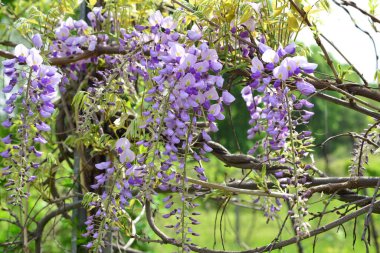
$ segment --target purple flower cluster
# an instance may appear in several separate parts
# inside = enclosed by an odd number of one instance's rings
[[[102,13],[102,8],[98,7],[95,7],[92,12],[88,13],[88,18],[91,24],[90,26],[83,20],[75,20],[70,17],[67,20],[62,22],[55,30],[55,38],[52,42],[49,47],[50,56],[53,58],[60,58],[73,56],[82,54],[86,51],[90,52],[95,50],[98,45],[107,45],[109,42],[109,38],[107,34],[103,32],[96,35],[91,34],[94,32],[102,29],[102,24],[106,21],[106,17]],[[74,63],[62,67],[65,76],[60,87],[61,92],[65,91],[65,86],[70,80],[77,81],[82,72],[83,73],[87,72],[88,63],[97,63],[99,57],[95,56],[90,58],[79,60]],[[114,57],[104,56],[106,62],[112,61]]]
[[[55,30],[55,39],[50,46],[50,50],[52,57],[65,57],[83,53],[83,48],[87,48],[87,50],[92,51],[94,50],[97,44],[97,37],[93,35],[87,35],[90,29],[87,24],[84,20],[74,20],[70,17],[65,21],[60,24]]]
[[[52,99],[56,97],[56,87],[61,80],[62,75],[58,73],[56,68],[45,65],[43,65],[43,59],[38,49],[35,48],[28,49],[24,45],[20,44],[15,47],[15,53],[16,58],[3,61],[4,73],[9,80],[8,84],[3,88],[3,92],[7,95],[6,105],[3,110],[9,116],[1,125],[6,128],[17,127],[16,136],[8,135],[1,140],[6,144],[6,150],[0,153],[3,158],[8,158],[9,166],[3,169],[3,175],[11,174],[12,170],[17,173],[15,180],[11,179],[7,185],[9,190],[13,189],[17,192],[15,202],[17,202],[17,197],[25,197],[28,195],[22,191],[26,182],[31,182],[36,178],[31,170],[39,167],[39,159],[42,155],[42,151],[38,151],[38,147],[47,142],[42,133],[50,131],[49,125],[45,123],[46,119],[50,117],[54,111],[54,106]],[[39,49],[43,45],[39,34],[33,37],[33,42]],[[21,139],[20,144],[12,143],[14,139]],[[13,113],[16,108],[21,110],[19,114]],[[21,104],[17,104],[19,98],[21,98]]]
[[[170,29],[176,26],[169,17],[162,20],[159,11],[150,18],[158,23],[150,28],[157,41],[150,51],[150,62],[159,74],[152,78],[154,85],[147,93],[145,101],[153,105],[151,109],[144,112],[147,124],[163,125],[161,129],[157,129],[163,137],[162,139],[165,143],[165,150],[163,154],[168,157],[163,163],[162,170],[167,171],[171,164],[180,160],[180,150],[193,143],[197,135],[203,135],[205,141],[211,140],[208,134],[197,126],[197,122],[201,120],[206,121],[210,131],[217,131],[215,121],[224,119],[223,110],[223,104],[229,104],[234,101],[234,97],[227,91],[223,91],[223,96],[219,95],[218,90],[222,90],[223,78],[218,74],[222,67],[215,50],[208,47],[206,43],[199,43],[197,48],[194,43],[187,45],[180,42],[180,38],[185,40],[188,36],[182,36]],[[194,150],[193,154],[194,160],[201,160],[202,155],[212,150],[204,142],[198,153]],[[155,120],[156,112],[164,112],[164,116]],[[162,138],[157,135],[153,141]],[[160,29],[166,31],[160,33]]]
[[[211,75],[210,71],[216,73],[222,68],[221,64],[217,61],[218,57],[214,49],[209,49],[206,44],[201,44],[199,49],[194,46],[186,47],[177,42],[169,42],[167,45],[159,44],[158,50],[151,52],[157,60],[165,62],[164,67],[159,70],[159,74],[153,78],[155,85],[149,91],[145,101],[152,104],[151,110],[143,112],[147,118],[147,124],[152,122],[159,126],[162,124],[162,129],[156,129],[162,133],[165,144],[165,151],[162,153],[167,156],[162,169],[166,172],[173,162],[179,161],[180,157],[178,155],[180,149],[184,150],[186,146],[194,142],[194,138],[198,135],[202,134],[205,141],[211,140],[206,131],[200,131],[196,124],[200,120],[206,121],[211,131],[217,131],[215,121],[224,119],[222,103],[227,104],[231,103],[235,99],[225,90],[222,97],[220,97],[217,90],[222,88],[223,82],[223,78],[218,75]],[[198,153],[194,149],[193,158],[199,161],[204,154],[212,150],[204,142]],[[157,111],[164,111],[165,115],[160,122],[153,122]]]
[[[97,211],[94,214],[88,217],[86,231],[82,236],[91,237],[91,242],[87,244],[88,249],[95,246],[99,247],[102,242],[101,239],[106,231],[113,230],[115,231],[119,229],[116,224],[119,220],[119,216],[125,209],[129,207],[129,201],[134,198],[141,198],[140,191],[143,184],[143,179],[147,173],[146,169],[146,165],[134,164],[135,159],[135,155],[131,148],[129,140],[125,138],[120,138],[116,143],[115,150],[119,157],[119,160],[113,163],[110,161],[102,162],[95,165],[96,168],[102,172],[102,173],[95,177],[96,183],[91,186],[94,190],[102,188],[102,194],[100,199],[91,201],[88,205]]]
[[[263,43],[259,43],[259,54],[252,59],[251,64],[251,73],[252,82],[247,86],[242,89],[242,95],[248,107],[251,116],[250,123],[251,127],[248,132],[248,138],[252,139],[258,134],[265,133],[266,137],[263,140],[263,148],[275,151],[284,151],[288,146],[287,141],[290,134],[294,129],[290,129],[290,123],[292,123],[292,127],[308,122],[313,113],[303,109],[314,107],[311,103],[304,99],[298,100],[295,95],[290,94],[294,84],[296,89],[302,94],[307,96],[313,94],[315,90],[314,86],[304,80],[299,76],[301,72],[312,73],[317,66],[316,64],[308,63],[305,57],[299,56],[288,56],[295,53],[295,45],[291,44],[284,48],[281,47],[276,51]],[[297,110],[300,114],[300,120],[293,120],[293,112]],[[276,157],[279,162],[285,162],[285,158],[280,156],[278,152]],[[250,152],[254,153],[256,149],[251,149]]]
[[[123,33],[122,46],[136,47],[136,37],[145,42],[142,47],[132,56],[125,56],[129,62],[128,68],[129,80],[135,81],[141,76],[147,83],[149,79],[149,73],[153,72],[152,85],[147,91],[144,99],[148,106],[142,114],[145,118],[145,124],[139,127],[143,129],[153,129],[149,133],[152,138],[142,140],[136,143],[146,149],[147,153],[138,155],[138,161],[146,163],[151,176],[145,178],[143,189],[155,188],[153,183],[159,181],[158,188],[164,191],[168,190],[180,192],[183,206],[175,208],[172,202],[165,203],[165,207],[172,210],[163,217],[167,218],[173,215],[178,219],[176,224],[172,226],[178,233],[188,233],[180,219],[185,218],[195,225],[199,223],[196,219],[187,214],[183,207],[194,208],[195,206],[186,195],[187,187],[184,183],[186,179],[186,164],[187,156],[191,155],[200,165],[193,169],[200,180],[207,180],[201,161],[207,161],[205,154],[213,150],[207,144],[211,139],[208,133],[217,131],[216,121],[224,119],[223,106],[232,103],[235,99],[229,92],[223,89],[223,78],[219,73],[222,67],[215,49],[211,49],[202,39],[201,29],[194,26],[186,35],[176,32],[177,23],[170,17],[164,17],[158,10],[149,19],[150,26],[136,26],[136,30],[129,34]],[[153,152],[153,156],[148,155]]]
[[[316,88],[301,77],[303,73],[312,74],[316,68],[317,64],[307,62],[306,58],[302,56],[294,56],[296,49],[295,44],[290,44],[284,48],[280,47],[275,51],[265,43],[263,37],[257,44],[258,48],[251,48],[246,56],[251,55],[251,82],[240,91],[250,113],[250,123],[251,127],[248,131],[248,139],[259,138],[264,150],[263,162],[291,163],[293,167],[290,172],[291,178],[279,178],[279,182],[286,179],[288,184],[282,184],[283,188],[302,190],[302,184],[306,181],[305,172],[309,167],[300,160],[308,155],[313,140],[310,131],[298,131],[299,127],[308,123],[314,113],[308,110],[315,105],[301,97],[311,95],[316,92]],[[295,221],[295,228],[299,236],[307,233],[308,224],[303,218],[307,213],[306,198],[300,197],[294,202],[296,211],[292,212],[292,217]],[[273,218],[281,205],[274,205],[271,200],[265,197],[262,204],[267,218]],[[252,154],[257,151],[258,144],[248,152]]]

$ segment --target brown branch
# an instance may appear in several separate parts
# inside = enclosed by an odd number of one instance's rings
[[[305,192],[309,197],[313,194],[318,192],[322,192],[326,194],[332,194],[336,193],[339,200],[353,205],[363,206],[371,202],[372,197],[360,195],[347,189],[372,188],[376,187],[378,181],[380,177],[359,177],[355,178],[347,177],[319,177],[317,178],[309,178],[308,181],[303,185],[307,188],[310,188],[310,192]],[[246,189],[253,190],[259,189],[258,185],[251,181],[247,182],[235,181],[227,184],[227,186],[234,188]],[[267,182],[266,184],[269,189],[272,189],[277,186],[271,182]],[[377,208],[372,212],[380,214],[380,208]]]
[[[7,58],[7,59],[11,59],[15,58],[15,55],[7,51],[3,50],[0,49],[0,57]]]
[[[339,190],[337,194],[341,201],[348,202],[365,199],[367,199],[360,204],[364,205],[370,202],[371,198],[357,194],[351,191],[347,190],[348,189],[368,188],[375,187],[379,178],[373,177],[361,177],[357,178],[345,177],[326,177],[322,178],[309,178],[305,186],[309,188],[316,186],[321,186],[320,188],[312,189],[312,192],[307,194],[312,194],[316,192],[322,192],[331,194],[338,190]],[[230,153],[225,147],[218,143],[212,141],[207,144],[214,149],[212,153],[220,160],[226,163],[227,165],[239,168],[261,169],[264,165],[259,163],[254,157],[242,154],[236,155]],[[250,182],[235,181],[227,183],[228,187],[253,190],[258,190],[259,188],[256,183]],[[280,170],[282,171],[291,169],[290,168],[281,164],[281,169],[275,165],[271,165],[267,164],[267,171],[270,173]],[[273,189],[274,184],[268,181],[267,186],[269,189]],[[375,210],[375,213],[380,213],[380,208]],[[380,115],[378,115],[379,119]]]
[[[353,139],[358,138],[356,139],[360,139],[372,145],[377,148],[380,148],[380,146],[371,140],[365,137],[354,132],[349,132],[345,133],[339,134],[332,136],[331,136],[321,143],[320,146],[323,146],[328,142],[339,137],[345,136],[349,136]]]
[[[321,178],[313,178],[310,183],[306,183],[306,186],[311,187],[327,184],[334,184],[341,183],[354,182],[354,184],[350,187],[357,188],[371,188],[376,187],[377,183],[380,179],[380,177],[359,177],[355,178],[349,177],[329,177],[323,178],[325,177]]]
[[[312,191],[317,192],[332,193],[337,190],[345,189],[372,188],[376,187],[377,184],[380,179],[380,177],[321,177],[317,177],[315,178],[311,178],[303,185],[308,188],[313,189]],[[235,181],[227,184],[227,186],[236,188],[253,190],[258,189],[257,183],[249,182],[245,182]],[[276,185],[268,183],[268,187],[273,187]],[[314,188],[316,187],[322,187],[320,188]]]
[[[379,189],[380,185],[380,179],[379,179],[376,186],[371,202],[370,206],[371,205],[370,209],[369,209],[365,219],[364,229],[362,235],[361,240],[364,241],[367,248],[368,250],[368,245],[370,240],[370,235],[367,237],[369,238],[367,241],[366,238],[366,233],[369,228],[371,220],[371,215],[373,211],[373,205],[376,199],[377,193]]]
[[[209,189],[213,189],[223,191],[232,194],[232,193],[239,194],[243,194],[255,196],[263,196],[279,198],[288,199],[294,198],[294,195],[292,194],[281,192],[275,192],[259,190],[248,190],[243,188],[226,186],[224,185],[212,183],[194,179],[192,178],[187,178],[185,179],[189,182]]]
[[[105,54],[119,54],[124,55],[122,54],[126,54],[130,51],[125,50],[121,50],[120,47],[116,46],[100,46],[98,45],[95,49],[94,51],[90,51],[86,50],[83,53],[74,55],[72,56],[56,58],[49,58],[49,61],[51,65],[59,66],[68,64],[93,57],[96,57]],[[0,57],[5,57],[3,58],[11,59],[16,58],[16,56],[8,51],[0,50]]]
[[[254,253],[271,251],[276,249],[280,249],[287,246],[297,243],[297,242],[317,235],[325,232],[341,225],[366,213],[372,208],[380,208],[380,201],[377,201],[372,204],[366,206],[356,211],[342,217],[328,224],[311,231],[305,236],[300,238],[300,237],[295,236],[287,240],[282,241],[277,243],[274,243],[264,246],[258,248],[241,251],[227,251],[213,250],[205,248],[201,248],[191,245],[185,245],[190,249],[196,252],[203,253]],[[172,239],[167,236],[155,225],[150,204],[147,200],[146,205],[146,215],[148,223],[154,232],[160,237],[163,242],[167,244],[171,244],[180,248],[182,244]]]
[[[372,22],[376,23],[375,22],[380,24],[380,19],[379,19],[373,15],[358,7],[355,2],[344,0],[342,0],[342,5],[349,6],[350,6],[356,9],[362,13],[363,14],[369,17],[372,21]]]
[[[364,147],[366,142],[363,140],[360,145],[359,157],[357,166],[358,174],[360,174],[361,169],[363,166],[362,167],[363,159]],[[365,138],[367,138],[371,131],[380,124],[380,121],[377,121],[369,127],[366,131],[364,135]]]
[[[272,172],[278,170],[289,170],[290,168],[286,166],[280,165],[272,165],[265,163],[261,162],[252,156],[244,154],[232,154],[222,145],[216,142],[212,141],[208,141],[207,144],[209,146],[213,149],[211,153],[217,158],[222,161],[228,166],[234,167],[242,169],[248,169],[261,170],[265,166],[267,171]]]
[[[81,202],[75,202],[77,203],[68,204],[62,207],[51,212],[45,216],[38,222],[37,227],[34,233],[35,245],[35,251],[36,253],[40,253],[41,251],[41,245],[43,232],[44,228],[51,219],[66,212],[80,207],[81,206]]]
[[[349,92],[349,87],[338,85],[334,83],[327,81],[320,81],[316,82],[316,80],[312,78],[310,80],[312,84],[316,86],[317,87],[321,87],[322,89],[326,89],[338,92],[346,97],[351,100],[366,106],[375,110],[376,111],[380,111],[380,108],[372,104],[357,97]],[[377,92],[372,90],[371,95],[377,95],[375,100],[379,101],[377,96],[379,97],[380,93]],[[367,91],[368,93],[368,89],[367,87]]]
[[[2,218],[0,218],[0,224],[2,222],[6,222],[17,226],[21,228],[23,226],[20,224],[16,221],[11,220]]]
[[[377,119],[380,119],[380,114],[363,107],[359,106],[355,103],[351,103],[341,99],[322,93],[319,93],[315,95],[333,103],[341,105],[359,112]]]
[[[0,41],[0,45],[2,45],[8,47],[15,47],[17,44],[13,42],[9,41]]]
[[[375,187],[379,179],[375,177],[360,177],[356,178],[346,177],[333,177],[313,178],[309,177],[306,182],[305,187],[309,188],[317,186],[322,186],[319,188],[313,189],[308,194],[312,194],[316,192],[322,192],[331,194],[337,191],[340,200],[349,203],[358,200],[366,200],[361,203],[361,206],[369,203],[371,199],[370,197],[359,195],[347,189],[370,188]],[[259,163],[254,157],[242,154],[235,155],[230,153],[225,147],[218,143],[211,141],[206,144],[213,148],[212,153],[220,160],[224,162],[229,166],[246,169],[260,169],[265,165]],[[228,187],[253,190],[260,189],[254,182],[247,182],[235,181],[227,183]],[[266,164],[268,173],[273,173],[277,171],[291,170],[286,165],[281,165],[281,170],[278,166]],[[268,181],[267,186],[271,190],[275,185]],[[375,213],[380,213],[380,208],[375,210]],[[362,108],[366,110],[368,109]],[[379,119],[380,115],[378,115]]]
[[[311,237],[325,232],[341,225],[355,218],[368,212],[372,205],[368,205],[360,209],[334,221],[326,225],[312,231],[307,235],[301,238],[295,237],[283,241],[275,244],[271,248],[272,250],[276,249],[280,249],[286,246],[296,243],[297,241],[306,239]],[[269,246],[263,246],[265,247],[256,248],[255,250],[251,251],[247,251],[244,253],[263,252],[268,251],[265,249]],[[373,205],[373,207],[375,207],[379,208],[380,206],[380,201],[376,201]]]
[[[344,182],[340,182],[328,183],[311,187],[307,190],[306,194],[310,197],[315,193],[319,193],[332,194],[340,190],[347,189],[357,189],[365,187],[369,188],[371,186],[363,184],[360,185],[358,181],[354,179],[353,180],[349,180]],[[328,179],[330,178],[325,178]]]
[[[341,81],[330,57],[327,51],[317,34],[318,33],[314,33],[314,39],[319,47],[320,47],[323,53],[327,63],[332,71],[334,75],[335,79],[337,83],[341,83]],[[304,22],[308,25],[311,30],[313,30],[314,26],[309,20],[307,16],[307,13],[296,4],[293,0],[289,0],[290,3],[296,10],[302,18]]]
[[[322,34],[319,35],[330,44],[344,59],[352,68],[362,80],[366,86],[368,86],[368,82],[364,77],[362,73],[360,72],[359,71],[349,60],[340,50],[336,45],[325,36]]]

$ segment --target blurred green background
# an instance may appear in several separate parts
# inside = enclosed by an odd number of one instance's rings
[[[265,245],[271,242],[276,236],[281,223],[276,220],[267,223],[261,211],[246,207],[252,205],[252,199],[241,197],[238,205],[233,203],[236,199],[231,199],[228,205],[223,209],[224,200],[218,199],[209,199],[209,201],[198,201],[201,205],[198,209],[202,214],[199,218],[202,223],[193,229],[202,235],[193,241],[202,246],[218,249],[222,249],[222,236],[226,250],[241,250]],[[347,175],[352,149],[353,140],[349,137],[341,137],[333,139],[324,146],[319,145],[326,139],[341,133],[350,132],[362,132],[368,124],[372,122],[370,118],[336,105],[317,99],[313,99],[315,115],[308,126],[314,134],[315,140],[315,159],[317,167],[325,171],[330,175],[341,176]],[[232,152],[239,152],[246,153],[255,141],[247,141],[246,132],[249,127],[248,123],[249,117],[244,101],[240,97],[240,87],[235,87],[232,91],[237,100],[232,108],[226,111],[226,120],[219,123],[219,132],[213,137]],[[17,32],[20,24],[12,22],[13,18],[34,18],[30,16],[34,8],[42,12],[47,12],[53,1],[47,0],[34,1],[20,0],[3,0],[0,15],[0,41],[11,41],[28,43],[27,39]],[[353,237],[354,225],[352,221],[343,226],[318,236],[315,252],[365,252],[365,246],[360,240],[364,222],[364,216],[357,220],[356,243],[353,247]],[[70,252],[71,234],[71,221],[58,216],[49,226],[57,225],[53,230],[46,229],[46,239],[43,243],[45,251],[53,253],[64,252]],[[242,178],[242,172],[237,169],[226,167],[216,159],[212,158],[206,166],[206,174],[211,182],[222,182],[234,178]],[[138,242],[135,246],[147,252],[176,252],[176,248],[171,246]],[[320,55],[317,47],[311,47],[309,61],[319,64],[317,76],[321,73],[332,74]],[[0,220],[0,245],[10,238],[13,238],[21,231]],[[310,213],[322,210],[328,199],[328,196],[312,197]],[[367,170],[369,175],[380,176],[379,168],[380,162],[379,157],[371,157]],[[301,241],[305,252],[312,252],[314,238]],[[288,223],[280,239],[291,238],[294,234]],[[5,180],[0,178],[0,198],[1,208],[5,207],[3,184]],[[144,224],[144,219],[138,226],[138,230],[154,237],[153,233]],[[278,251],[283,252],[297,252],[297,246],[293,245]],[[163,213],[157,213],[156,218],[161,228],[167,221],[160,218]],[[349,72],[344,78],[353,81],[359,81],[358,77]],[[338,215],[331,215],[322,219],[322,224],[332,221]],[[7,219],[11,217],[5,210],[0,210],[0,219]],[[8,135],[8,130],[0,127],[0,137]],[[286,204],[279,214],[283,219],[287,212]],[[334,199],[329,205],[330,208],[342,204]],[[77,1],[57,1],[63,4],[75,5]],[[67,166],[66,170],[60,173],[70,175],[73,171]],[[42,201],[34,208],[37,210],[46,204]],[[31,204],[35,202],[38,194],[32,194]],[[311,221],[312,227],[317,227],[318,219]],[[47,208],[38,215],[42,217],[48,212]],[[0,98],[1,106],[5,101],[2,93]],[[373,216],[379,225],[380,220],[379,216]],[[1,46],[2,49],[11,50],[11,47]],[[349,69],[344,64],[340,64],[342,69]],[[4,83],[3,76],[0,76],[0,84]],[[161,198],[165,196],[157,196],[157,204]],[[67,185],[71,187],[69,179]],[[78,12],[73,15],[80,16]],[[163,230],[170,234],[169,230]],[[4,249],[0,246],[0,252]],[[0,117],[4,118],[3,113]]]

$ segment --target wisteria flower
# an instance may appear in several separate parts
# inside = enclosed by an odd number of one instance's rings
[[[204,51],[203,49],[201,55],[203,60],[212,61],[217,61],[218,59],[218,55],[215,49],[205,49]]]
[[[194,24],[191,29],[190,31],[189,29],[187,35],[189,39],[193,41],[197,41],[202,37],[202,33],[198,26],[195,24]]]
[[[156,11],[153,15],[150,16],[148,20],[151,26],[161,25],[160,24],[162,23],[163,17],[160,11]]]
[[[55,33],[56,37],[60,40],[64,41],[69,37],[70,33],[69,29],[66,27],[61,27],[57,29]]]
[[[284,48],[285,51],[289,54],[294,54],[296,50],[296,46],[294,42],[291,43]]]
[[[316,90],[314,86],[311,84],[303,80],[300,80],[296,82],[296,86],[297,88],[301,93],[302,94],[306,96],[313,94]]]
[[[273,71],[273,76],[276,77],[276,78],[284,81],[288,79],[288,71],[286,67],[282,65],[275,67]]]
[[[263,71],[264,67],[262,62],[257,58],[259,57],[254,57],[251,62],[252,64],[251,69],[252,73],[260,72]]]
[[[15,49],[14,53],[16,57],[17,57],[20,62],[25,62],[25,61],[29,54],[29,50],[22,44],[18,44],[15,48]]]
[[[180,63],[180,69],[185,70],[183,69],[189,68],[194,65],[197,61],[197,56],[187,53],[189,54],[187,54],[183,57],[181,58]]]
[[[32,38],[33,45],[38,49],[40,49],[41,48],[43,44],[40,34],[35,34]]]
[[[38,130],[47,132],[51,130],[50,126],[47,124],[43,122],[38,122],[40,123],[36,123],[35,125]]]
[[[184,56],[186,52],[185,51],[185,50],[180,44],[176,43],[171,43],[171,47],[169,53],[169,54],[173,59],[177,59],[179,56],[179,58]]]
[[[277,63],[279,61],[279,57],[277,53],[277,52],[272,49],[268,49],[263,53],[262,58],[262,60],[267,63]]]
[[[128,139],[126,138],[120,138],[116,143],[116,149],[119,155],[119,159],[121,163],[130,162],[132,162],[135,158],[135,154],[130,148],[130,143]]]
[[[222,95],[223,103],[227,105],[231,104],[234,100],[235,102],[235,97],[230,93],[226,90],[224,91],[223,91]]]
[[[316,69],[318,65],[314,63],[308,63],[306,57],[302,56],[294,56],[293,59],[297,65],[297,66],[301,68],[307,73],[311,73]]]
[[[165,17],[162,21],[161,24],[160,24],[162,28],[164,28],[166,33],[170,33],[170,31],[176,28],[177,24],[173,19],[171,16],[167,16],[169,17]]]
[[[30,53],[26,59],[26,61],[27,65],[31,67],[36,68],[42,64],[43,60],[43,59],[38,50],[34,48],[32,48],[31,50],[30,48]]]
[[[244,26],[251,32],[253,32],[254,31],[256,27],[256,23],[254,19],[253,18],[249,18],[248,20],[241,24]],[[254,4],[252,3],[247,3],[250,4]]]
[[[12,140],[11,137],[11,135],[7,135],[6,137],[2,138],[2,142],[5,144],[10,144]]]

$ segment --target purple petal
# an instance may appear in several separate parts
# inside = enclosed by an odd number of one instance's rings
[[[11,135],[7,135],[6,137],[2,138],[2,142],[5,144],[10,144],[12,140],[11,137]]]
[[[32,41],[35,47],[39,49],[41,48],[43,44],[40,34],[36,34],[32,37]]]
[[[303,80],[296,82],[296,86],[297,88],[301,93],[302,94],[306,96],[313,94],[316,90],[314,86],[311,84]]]
[[[12,122],[8,119],[6,120],[3,122],[2,121],[2,126],[6,128],[10,128],[8,127],[12,126]]]
[[[96,164],[95,167],[100,170],[103,170],[109,168],[111,165],[111,161],[106,161],[108,162],[104,162]]]
[[[38,130],[47,132],[51,130],[50,126],[47,124],[43,122],[39,122],[41,123],[36,123],[36,125],[35,125]]]
[[[223,91],[222,95],[223,103],[227,105],[230,105],[234,100],[235,102],[235,98],[232,94],[225,90],[226,91]]]
[[[4,87],[2,91],[5,93],[8,93],[12,91],[13,87],[12,85],[8,85]]]

